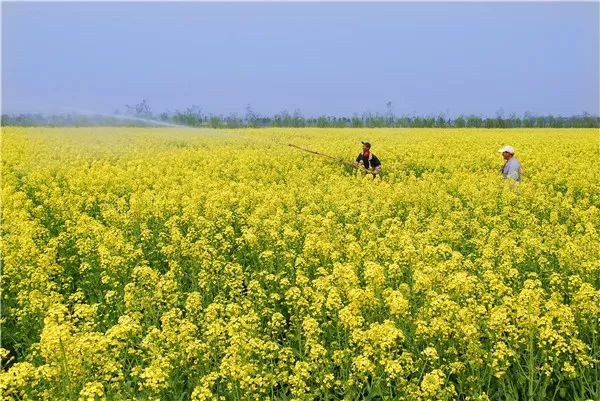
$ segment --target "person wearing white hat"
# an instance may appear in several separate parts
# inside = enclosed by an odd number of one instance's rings
[[[511,179],[520,183],[521,179],[521,165],[519,161],[513,156],[515,152],[513,147],[507,145],[498,150],[506,161],[504,165],[501,169],[503,177],[503,179]]]

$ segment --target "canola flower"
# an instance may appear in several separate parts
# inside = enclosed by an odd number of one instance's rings
[[[236,132],[127,128],[11,128],[2,129],[2,334],[0,392],[6,400],[430,400],[600,400],[600,243],[598,130],[572,129],[465,130],[455,129],[247,129]],[[374,180],[343,166],[278,144],[291,143],[351,160],[363,139],[369,139],[385,167],[382,176]],[[524,168],[523,183],[517,188],[501,181],[497,148],[506,143],[514,144]]]

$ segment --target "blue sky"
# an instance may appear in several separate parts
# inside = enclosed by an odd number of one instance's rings
[[[243,114],[247,104],[262,115],[298,109],[305,115],[349,115],[365,112],[385,112],[385,102],[391,101],[395,115],[458,114],[494,115],[498,112],[570,115],[586,112],[599,115],[599,3],[513,3],[114,3],[2,3],[2,112],[60,112],[76,110],[110,112],[146,98],[154,111],[175,110],[198,104],[206,113],[227,114],[234,112]]]

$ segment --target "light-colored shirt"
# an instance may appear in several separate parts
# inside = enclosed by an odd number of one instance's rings
[[[506,162],[503,168],[503,179],[509,178],[519,182],[521,181],[521,164],[514,156]]]

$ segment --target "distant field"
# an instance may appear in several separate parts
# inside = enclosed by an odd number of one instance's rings
[[[230,131],[141,128],[2,128],[2,366],[0,388],[3,399],[92,400],[544,400],[600,400],[600,243],[599,138],[597,129],[249,129]],[[361,150],[360,140],[369,140],[383,164],[383,176],[374,180],[342,164],[285,146],[290,143],[352,161]],[[504,161],[496,150],[507,144],[513,145],[525,172],[521,186],[503,182],[498,170]]]

